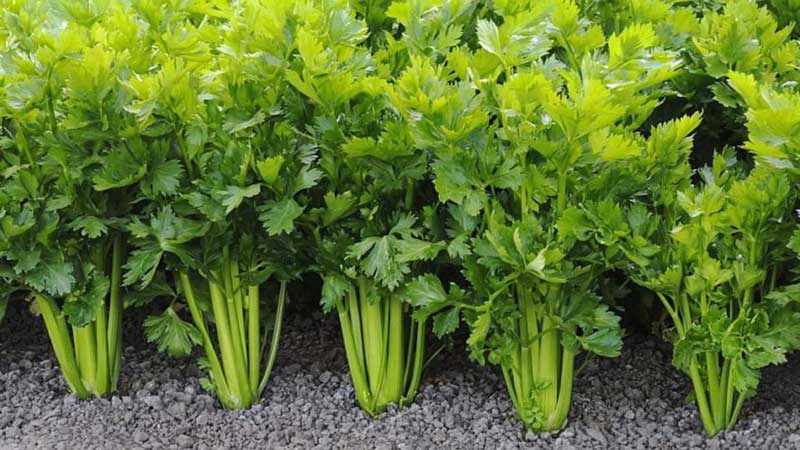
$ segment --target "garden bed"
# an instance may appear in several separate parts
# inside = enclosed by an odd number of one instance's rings
[[[0,327],[0,424],[0,450],[7,448],[612,448],[800,448],[795,366],[787,357],[800,350],[800,69],[800,9],[797,2],[751,0],[321,1],[104,2],[31,0],[4,2],[0,33]],[[664,332],[637,335],[629,324]]]
[[[119,392],[109,399],[82,401],[68,395],[40,322],[23,311],[12,311],[0,331],[0,448],[5,449],[225,449],[265,448],[274,449],[421,449],[430,448],[481,449],[552,448],[557,449],[648,448],[671,449],[786,449],[800,447],[800,386],[795,382],[800,360],[795,354],[785,366],[767,368],[757,397],[747,403],[737,430],[711,438],[705,438],[694,406],[684,401],[690,389],[685,378],[670,366],[671,349],[652,336],[629,335],[620,359],[594,359],[576,379],[575,399],[567,427],[559,433],[543,434],[526,433],[516,417],[497,371],[470,364],[461,348],[444,351],[426,373],[418,399],[402,411],[391,410],[375,420],[368,418],[357,406],[350,383],[336,319],[332,316],[307,318],[291,313],[272,379],[263,399],[248,411],[224,411],[213,397],[203,392],[198,381],[200,371],[192,360],[178,360],[159,355],[134,326],[128,326]]]

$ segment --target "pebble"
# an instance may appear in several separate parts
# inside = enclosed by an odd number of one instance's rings
[[[149,436],[145,432],[141,431],[135,431],[132,436],[134,441],[138,444],[141,444],[148,440]]]
[[[205,426],[209,424],[211,420],[208,415],[204,412],[203,412],[199,414],[195,420],[195,423],[200,426]]]
[[[329,371],[325,371],[321,373],[319,379],[322,384],[326,383],[331,379],[331,375],[332,375]]]
[[[187,412],[187,407],[185,403],[175,402],[168,406],[167,411],[171,415],[175,417],[180,418],[185,417]]]
[[[74,394],[70,394],[65,397],[63,401],[63,405],[66,407],[71,407],[77,404],[78,400],[78,396]]]
[[[152,408],[157,410],[162,408],[163,404],[161,397],[160,397],[156,395],[151,395],[143,398],[143,402],[148,406]]]
[[[592,428],[588,428],[585,432],[589,435],[588,436],[604,445],[606,445],[608,441],[607,440],[606,436],[600,431],[596,429]]]
[[[190,448],[194,445],[194,440],[190,437],[182,434],[178,436],[176,441],[179,447],[182,448]]]

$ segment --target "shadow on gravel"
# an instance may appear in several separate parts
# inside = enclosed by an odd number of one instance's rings
[[[443,351],[428,371],[417,401],[402,411],[391,410],[375,421],[365,417],[355,405],[335,317],[289,315],[275,373],[263,400],[248,411],[224,411],[199,385],[200,372],[192,360],[175,360],[158,355],[136,327],[142,317],[132,316],[125,334],[124,364],[119,394],[111,398],[81,402],[67,395],[40,321],[31,318],[22,305],[14,305],[0,328],[0,449],[211,449],[519,449],[523,448],[584,449],[800,449],[800,386],[800,358],[793,356],[787,365],[766,370],[758,397],[748,402],[737,430],[708,440],[702,433],[694,407],[684,402],[689,389],[684,377],[670,368],[671,348],[651,336],[635,335],[627,337],[622,357],[611,360],[601,358],[590,360],[576,382],[574,403],[569,424],[559,433],[540,435],[525,432],[515,418],[497,371],[470,364],[461,345]]]

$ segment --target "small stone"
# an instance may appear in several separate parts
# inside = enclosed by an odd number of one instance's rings
[[[209,416],[204,412],[198,415],[195,420],[196,424],[200,426],[204,426],[209,424],[211,420]]]
[[[638,401],[643,399],[645,397],[644,396],[641,390],[636,388],[626,388],[624,391],[626,397],[632,400]]]
[[[163,407],[163,403],[160,397],[159,396],[151,395],[152,396],[147,396],[143,398],[143,402],[148,406],[155,409],[160,409]]]
[[[187,411],[187,407],[185,403],[177,402],[170,404],[166,411],[173,416],[180,418],[185,417]]]
[[[636,416],[636,414],[631,410],[626,410],[624,414],[625,419],[630,420],[634,420]]]
[[[788,436],[787,441],[793,443],[800,442],[800,434],[796,433],[793,433]]]
[[[607,444],[607,439],[605,435],[600,431],[594,428],[588,428],[586,432],[587,432],[588,436],[597,441],[603,444]]]
[[[210,396],[206,394],[201,394],[197,396],[195,400],[198,403],[214,404],[214,399]]]
[[[176,441],[179,447],[182,448],[190,448],[193,446],[194,442],[192,438],[188,436],[182,434],[177,437]]]
[[[331,374],[329,371],[325,371],[321,373],[319,377],[321,383],[326,383],[330,380],[331,376]]]
[[[78,398],[76,394],[72,394],[64,398],[63,403],[65,406],[70,407],[76,405],[78,401]]]
[[[149,436],[145,433],[142,431],[135,431],[133,434],[133,439],[135,443],[141,444],[148,440]]]

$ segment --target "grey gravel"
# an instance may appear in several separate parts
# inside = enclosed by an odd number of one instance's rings
[[[416,402],[401,411],[393,408],[375,421],[365,416],[356,406],[334,317],[293,318],[288,321],[273,377],[262,401],[248,411],[226,411],[200,387],[198,379],[202,374],[192,360],[176,360],[158,355],[135,328],[127,329],[123,370],[118,393],[109,399],[81,401],[67,394],[41,324],[20,311],[11,311],[0,329],[0,450],[56,449],[119,450],[172,449],[220,450],[225,449],[505,449],[800,449],[800,358],[793,356],[787,365],[766,369],[758,397],[746,404],[737,430],[710,439],[703,435],[695,408],[685,402],[690,389],[683,376],[671,369],[669,347],[655,338],[635,335],[627,338],[621,358],[591,360],[577,379],[570,424],[558,433],[537,434],[525,431],[516,419],[497,370],[472,365],[459,347],[444,351],[428,372]]]

